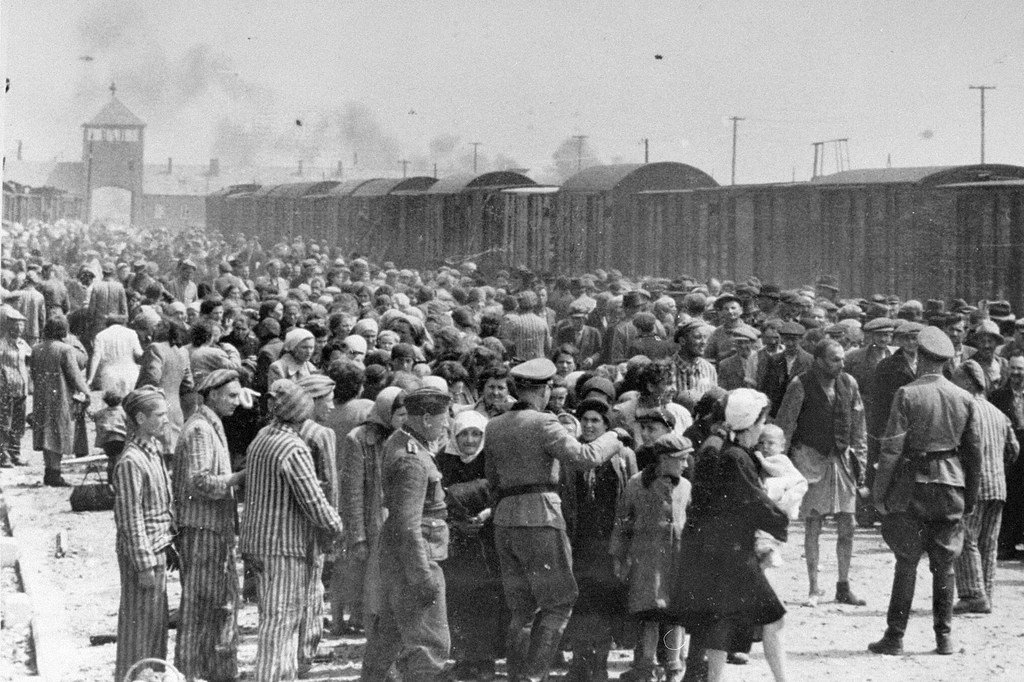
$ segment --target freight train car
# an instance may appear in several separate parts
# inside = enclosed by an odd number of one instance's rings
[[[438,179],[428,176],[416,176],[404,178],[379,178],[363,183],[347,196],[341,198],[339,205],[339,227],[341,239],[338,243],[347,252],[355,251],[368,256],[378,262],[389,260],[405,263],[411,255],[405,247],[405,241],[410,235],[402,235],[401,204],[422,194],[436,183]]]
[[[81,198],[52,187],[31,187],[8,180],[3,182],[3,209],[2,218],[4,223],[25,223],[36,220],[46,222],[54,222],[61,219],[81,220],[83,216],[83,202]]]
[[[634,199],[641,231],[676,235],[674,243],[658,250],[651,271],[666,275],[691,274],[699,278],[722,277],[744,278],[751,275],[789,287],[811,282],[822,273],[836,276],[843,291],[860,295],[881,292],[910,296],[1004,296],[1024,302],[1020,270],[1022,261],[1011,256],[1019,252],[1022,235],[1021,198],[1024,167],[985,165],[976,166],[845,171],[804,183],[741,186],[694,190],[641,192]]]
[[[717,182],[709,175],[694,167],[676,162],[659,162],[646,164],[621,164],[590,167],[567,179],[557,195],[555,230],[553,236],[553,264],[560,270],[576,272],[612,266],[631,274],[651,274],[659,252],[672,241],[674,235],[640,230],[643,224],[638,218],[638,207],[632,200],[636,193],[718,186]]]

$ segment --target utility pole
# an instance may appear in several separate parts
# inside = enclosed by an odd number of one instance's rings
[[[437,172],[437,164],[436,161],[433,165],[433,177],[436,178],[438,177]]]
[[[402,165],[403,178],[407,178],[407,168],[410,162],[407,160],[401,160],[400,162]]]
[[[649,138],[643,138],[644,150],[644,162],[645,164],[649,163]]]
[[[995,90],[997,86],[987,86],[989,85],[976,86],[970,85],[968,89],[980,91],[980,163],[985,164],[985,90]]]
[[[582,159],[583,145],[588,136],[584,135],[574,135],[573,138],[577,140],[577,170],[578,172],[582,170]]]
[[[731,119],[733,125],[732,134],[732,151],[731,174],[731,184],[735,186],[736,172],[737,139],[737,132],[738,122],[746,119],[734,116],[729,118]]]
[[[473,147],[473,169],[474,173],[477,173],[478,163],[478,147],[483,143],[477,142],[470,143]]]

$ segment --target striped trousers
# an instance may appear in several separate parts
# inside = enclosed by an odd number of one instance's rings
[[[323,634],[324,598],[324,587],[322,579],[324,564],[324,554],[318,552],[309,571],[304,600],[305,608],[299,631],[299,645],[298,658],[300,664],[312,664]]]
[[[997,560],[998,544],[1004,501],[1000,500],[979,500],[970,514],[963,517],[965,533],[963,551],[955,563],[956,586],[958,595],[961,599],[972,599],[986,597],[992,602],[993,586]]]
[[[183,526],[176,538],[181,561],[181,596],[175,653],[175,666],[190,679],[197,678],[210,681],[234,680],[238,673],[236,655],[238,643],[237,618],[239,583],[236,566],[235,538],[209,530]]]
[[[166,584],[166,556],[163,552],[157,553],[157,584],[155,588],[145,588],[140,585],[137,572],[124,550],[119,547],[117,553],[120,576],[121,590],[118,618],[115,682],[121,682],[133,664],[144,658],[167,659],[168,607]]]
[[[306,608],[306,600],[312,564],[305,557],[276,556],[250,556],[250,565],[256,574],[259,617],[254,678],[260,682],[295,681],[298,673],[299,632]]]

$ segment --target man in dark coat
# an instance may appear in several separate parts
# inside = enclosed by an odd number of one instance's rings
[[[1024,458],[1018,458],[1015,462],[1006,467],[1006,501],[1004,506],[1002,524],[999,536],[999,547],[998,558],[1002,560],[1015,558],[1019,555],[1015,547],[1024,537]],[[1019,443],[1024,436],[1024,353],[1019,352],[1008,359],[1009,377],[1007,383],[993,392],[989,401],[1009,418]]]
[[[874,373],[871,407],[868,416],[868,429],[869,439],[877,439],[882,436],[888,422],[892,400],[898,389],[914,381],[918,373],[918,333],[924,328],[919,323],[901,320],[895,329],[893,337],[899,348],[892,356],[879,362]],[[873,468],[874,462],[868,461],[869,470]]]
[[[899,656],[912,605],[918,564],[922,554],[927,552],[933,580],[932,593],[933,626],[936,638],[936,654],[949,655],[956,651],[951,637],[954,591],[954,562],[962,550],[964,539],[963,514],[972,512],[979,490],[981,453],[974,397],[942,376],[943,365],[955,354],[951,340],[937,327],[927,327],[918,333],[920,377],[896,391],[881,447],[878,469],[872,494],[877,508],[886,515],[882,525],[882,536],[897,557],[884,637],[867,648],[874,653]]]
[[[585,304],[581,302],[573,301],[569,307],[569,316],[566,322],[561,323],[556,330],[556,345],[567,343],[573,344],[579,351],[578,363],[581,370],[589,370],[599,363],[603,350],[603,344],[600,330],[586,324],[586,319],[589,313]]]
[[[92,284],[88,306],[90,326],[89,344],[96,334],[106,328],[107,317],[112,314],[128,316],[127,296],[124,286],[116,277],[114,264],[108,262],[103,264],[102,269],[103,279]]]
[[[763,373],[759,390],[771,400],[770,417],[775,417],[789,383],[794,377],[810,369],[813,362],[811,354],[800,348],[800,342],[806,330],[800,323],[788,321],[780,325],[780,334],[783,341],[784,349],[782,353],[770,359]]]

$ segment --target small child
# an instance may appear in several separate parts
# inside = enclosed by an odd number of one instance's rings
[[[102,399],[106,406],[94,412],[90,415],[95,423],[96,429],[95,445],[102,449],[108,458],[107,473],[108,483],[112,483],[114,467],[126,444],[127,436],[126,416],[121,404],[124,396],[117,390],[111,389],[104,392]]]
[[[808,482],[784,453],[785,439],[782,429],[776,425],[770,423],[763,428],[755,454],[760,462],[766,475],[763,479],[762,484],[770,498],[792,519],[797,519],[803,497],[808,489]],[[764,567],[777,567],[782,565],[781,548],[783,544],[764,531],[756,531],[755,536],[755,552]]]

